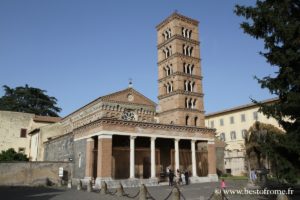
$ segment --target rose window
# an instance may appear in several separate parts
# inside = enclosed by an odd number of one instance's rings
[[[135,115],[133,111],[127,110],[123,112],[122,116],[122,120],[132,121],[135,120]]]

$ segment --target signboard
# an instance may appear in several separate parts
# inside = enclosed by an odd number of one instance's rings
[[[63,168],[64,167],[59,167],[59,177],[63,177],[63,170],[64,172]]]

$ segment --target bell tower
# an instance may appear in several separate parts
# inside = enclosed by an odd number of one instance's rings
[[[203,100],[202,81],[200,59],[199,37],[198,26],[199,22],[195,20],[182,15],[176,12],[156,26],[157,32],[158,66],[158,77],[159,93],[158,97],[159,101],[158,110],[158,117],[160,123],[190,126],[204,127],[204,113]]]

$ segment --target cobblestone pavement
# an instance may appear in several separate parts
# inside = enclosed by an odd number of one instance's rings
[[[85,191],[78,191],[75,189],[67,189],[47,187],[0,187],[0,199],[15,200],[81,200],[114,200],[125,200],[125,199],[129,200],[132,198],[124,197],[120,197],[109,195],[103,195],[96,191],[89,193]],[[208,200],[211,195],[215,189],[219,187],[219,183],[203,183],[199,184],[193,184],[186,186],[180,186],[182,193],[186,200]],[[168,195],[171,192],[172,188],[168,186],[158,186],[154,187],[148,187],[149,193],[153,196],[155,200],[164,200]],[[256,195],[227,195],[228,200],[238,200],[242,199],[249,200],[264,200],[268,198],[263,197]],[[227,184],[228,189],[243,189],[246,185],[246,181],[228,181]],[[139,188],[125,188],[125,192],[130,196],[134,196],[139,190]],[[276,197],[269,196],[269,199],[276,199]],[[116,191],[115,189],[111,189],[108,191],[112,192]],[[137,197],[133,199],[139,199]],[[168,198],[172,200],[172,197]],[[297,197],[292,199],[298,199]]]

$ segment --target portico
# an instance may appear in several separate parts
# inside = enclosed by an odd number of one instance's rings
[[[106,119],[97,121],[98,127],[90,125],[83,128],[84,132],[80,129],[76,129],[75,141],[86,140],[86,158],[85,179],[95,178],[97,184],[104,180],[109,181],[124,179],[131,180],[140,180],[151,179],[153,183],[158,183],[162,174],[166,172],[166,167],[175,170],[188,170],[192,181],[201,182],[201,179],[206,180],[215,180],[215,174],[214,139],[209,136],[209,130],[195,127],[169,126],[170,125],[133,122],[125,122],[117,120]],[[200,149],[197,147],[199,143],[206,144],[207,148],[200,152]],[[198,174],[197,172],[201,171],[203,167],[209,168],[206,174]],[[207,160],[200,164],[203,153],[207,154]],[[131,132],[123,132],[117,131],[121,128],[127,130],[131,129]],[[172,134],[166,134],[168,128],[173,128]],[[97,177],[93,177],[92,173],[95,168]],[[111,128],[112,123],[115,130],[111,130]],[[209,166],[203,166],[203,163],[207,163]],[[97,154],[96,166],[94,162]],[[94,144],[97,139],[98,145]],[[94,152],[97,147],[97,153]],[[100,127],[101,131],[97,131]]]

